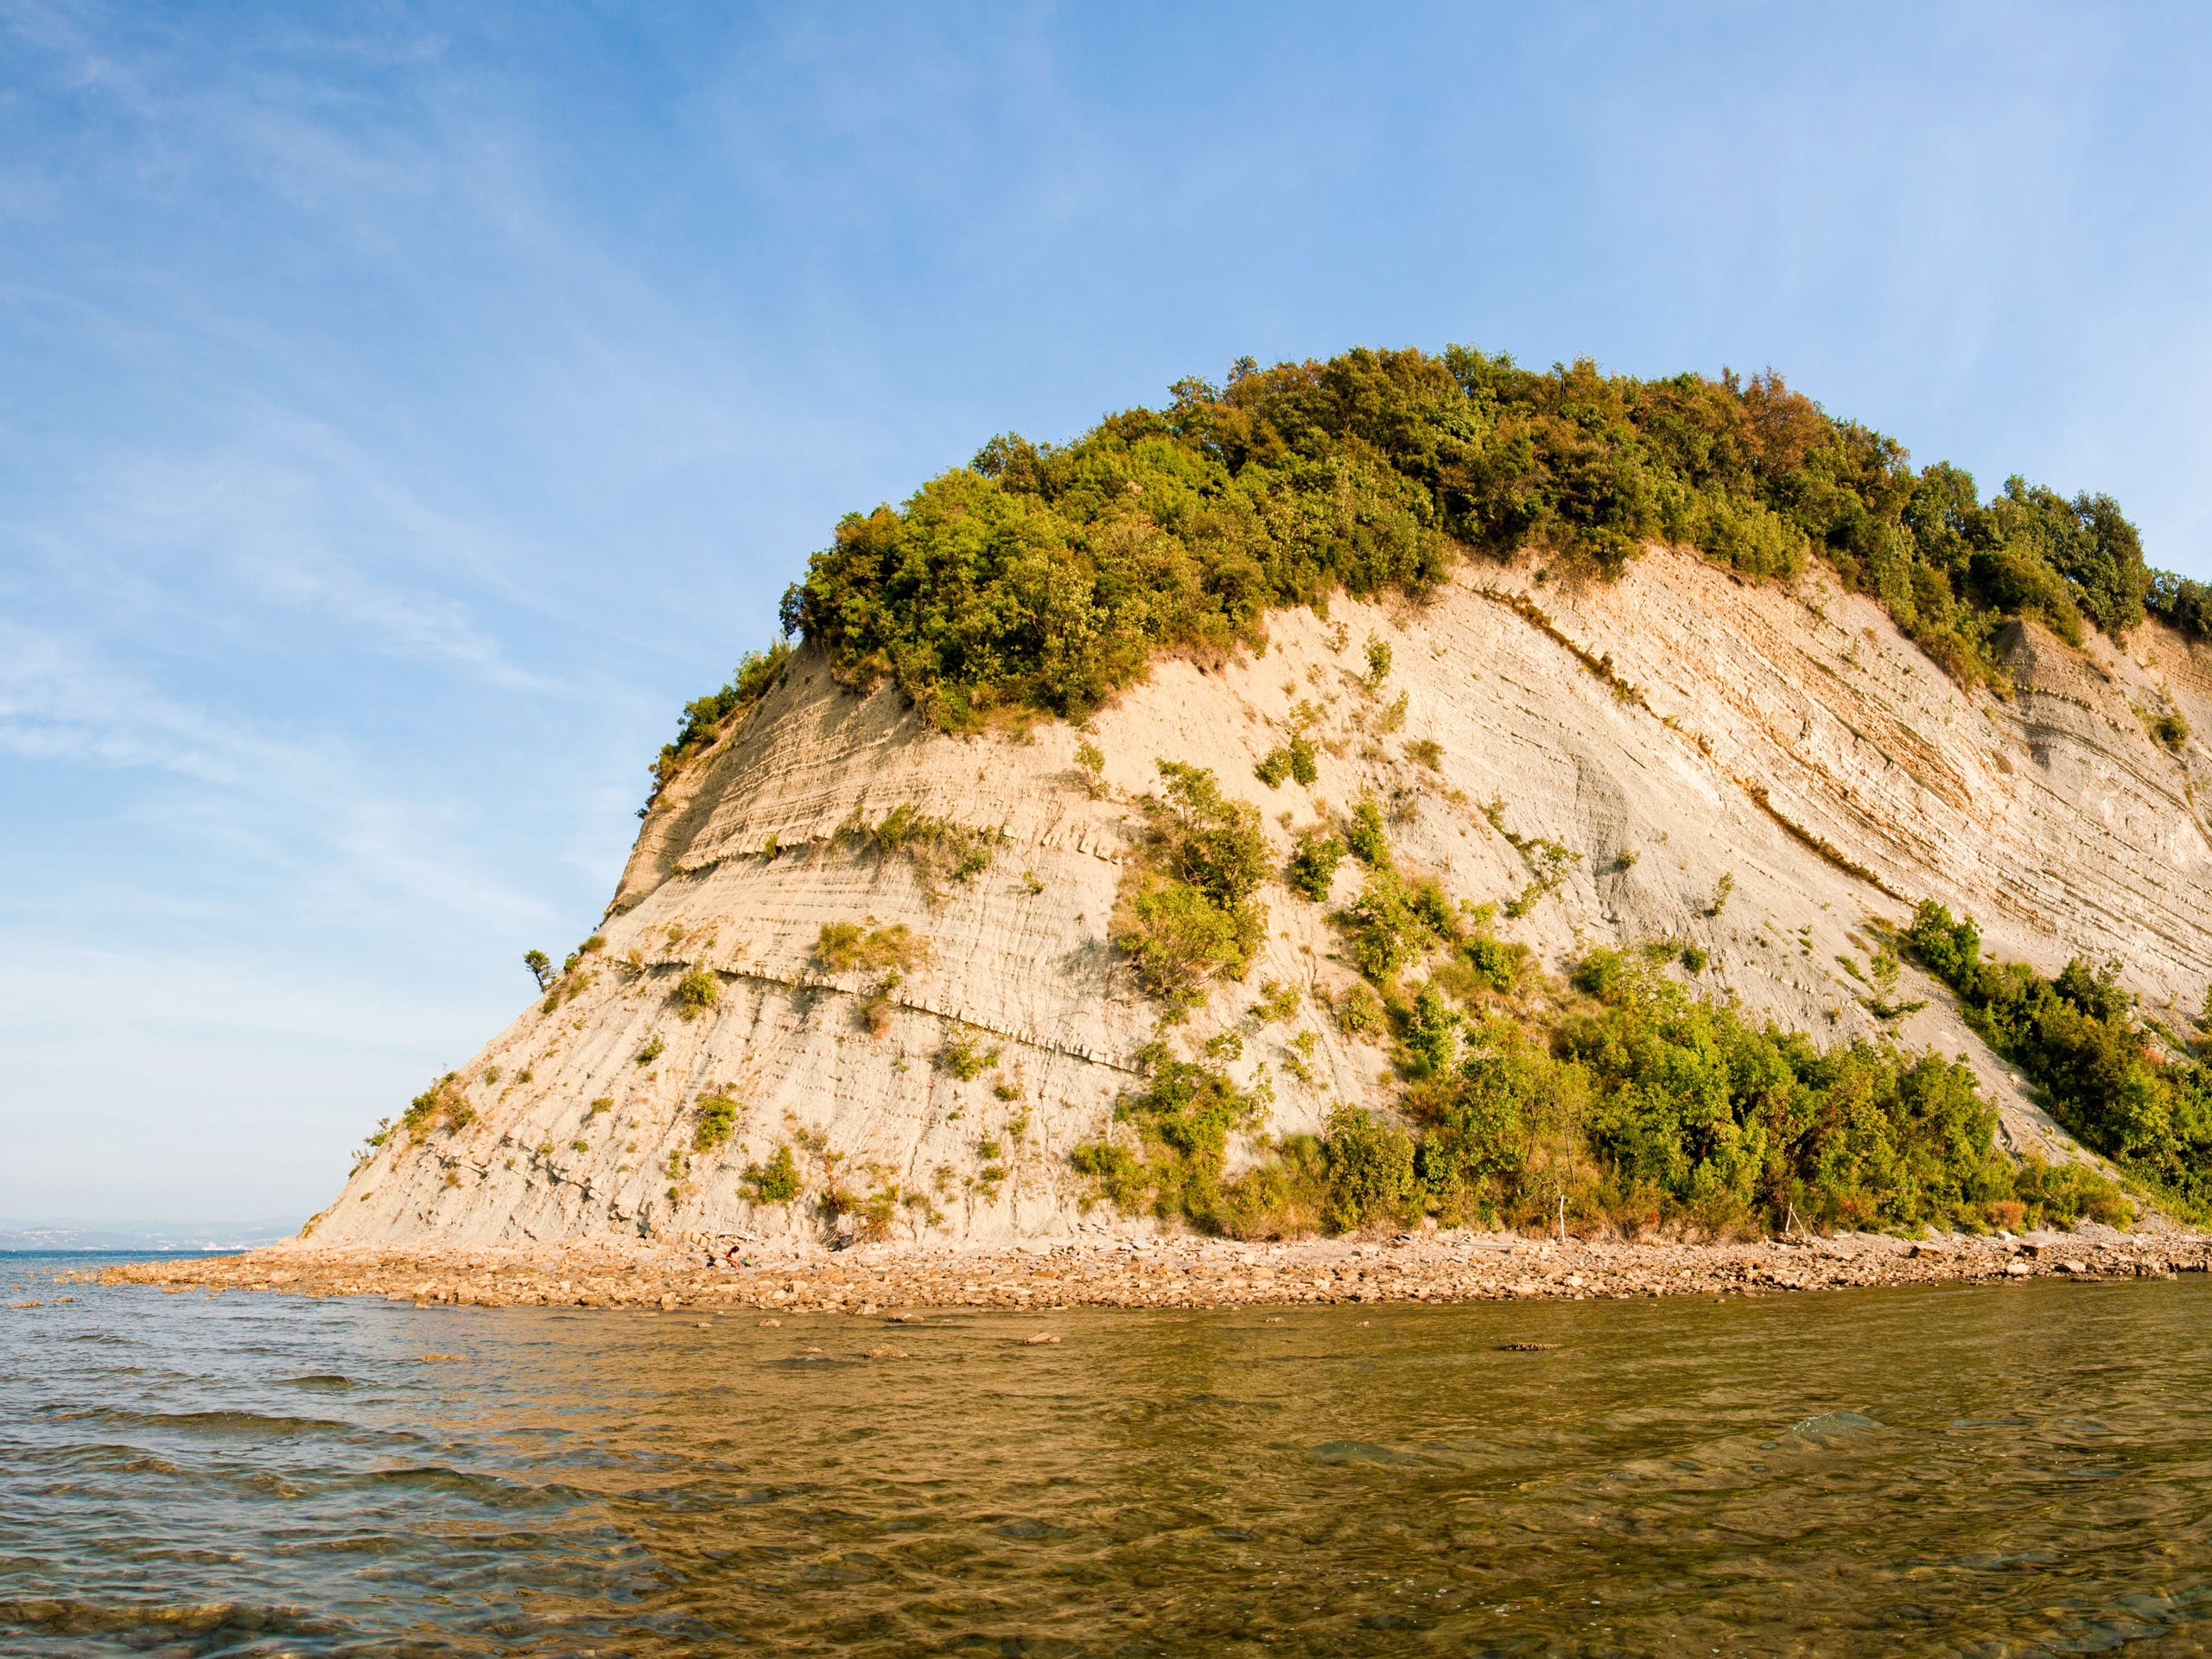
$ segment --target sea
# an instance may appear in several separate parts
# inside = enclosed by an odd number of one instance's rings
[[[2212,1282],[2054,1282],[1703,1300],[932,1314],[918,1325],[854,1317],[431,1306],[75,1283],[99,1255],[0,1256],[0,1654],[28,1656],[1370,1655],[2188,1655],[2212,1643]]]

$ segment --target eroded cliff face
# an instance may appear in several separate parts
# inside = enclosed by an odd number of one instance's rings
[[[1022,741],[931,734],[888,689],[855,695],[803,649],[776,690],[664,793],[645,822],[593,955],[563,995],[531,1006],[457,1074],[474,1122],[415,1143],[397,1132],[315,1225],[318,1242],[519,1243],[599,1234],[757,1237],[822,1231],[817,1205],[754,1203],[740,1176],[788,1145],[813,1194],[828,1184],[890,1207],[893,1237],[944,1241],[1045,1237],[1133,1225],[1080,1205],[1068,1149],[1102,1133],[1159,1020],[1107,938],[1116,887],[1161,759],[1201,766],[1262,810],[1276,851],[1371,788],[1389,806],[1398,856],[1471,902],[1511,899],[1532,878],[1511,837],[1551,839],[1578,855],[1558,888],[1499,929],[1555,966],[1588,945],[1673,938],[1710,953],[1701,986],[1826,1042],[1878,1028],[1837,957],[1866,958],[1868,918],[1903,923],[1922,897],[1974,915],[1991,949],[2053,972],[2071,955],[2113,959],[2152,1006],[2194,1011],[2212,974],[2212,837],[2196,798],[2212,781],[2212,758],[2193,737],[2174,753],[2150,737],[2144,716],[2168,710],[2212,733],[2212,657],[2151,621],[2122,650],[2098,635],[2080,652],[2028,625],[2005,641],[2015,697],[1963,693],[1871,603],[1817,570],[1789,588],[1746,586],[1691,555],[1652,549],[1618,584],[1566,592],[1520,565],[1470,565],[1433,603],[1276,614],[1267,653],[1212,667],[1173,659],[1089,725],[1108,787],[1096,791],[1075,760],[1082,734],[1047,721]],[[1295,1015],[1248,1033],[1233,1075],[1271,1083],[1274,1131],[1315,1130],[1333,1103],[1388,1105],[1387,1056],[1340,1033],[1326,1001],[1353,982],[1322,906],[1270,886],[1267,944],[1243,987],[1223,986],[1174,1039],[1189,1050],[1243,1020],[1268,980],[1300,993]],[[1888,1027],[1905,1044],[1967,1057],[2000,1109],[2007,1143],[2069,1156],[2063,1138],[1959,1020],[1943,988],[1907,969],[1902,995],[1929,1005]],[[998,837],[989,866],[963,880],[838,832],[903,807]],[[880,973],[824,974],[813,953],[824,924],[905,925],[931,946],[870,1026],[864,1009]],[[1301,702],[1320,710],[1319,781],[1269,790],[1253,767],[1294,730]],[[697,1103],[717,1090],[738,1104],[729,1140],[696,1152]],[[695,967],[715,976],[717,1004],[684,1020],[675,987]],[[1394,666],[1379,694],[1361,683],[1370,634],[1391,645]],[[946,1057],[960,1043],[996,1061],[963,1081]],[[1338,904],[1359,885],[1350,863],[1338,875]]]

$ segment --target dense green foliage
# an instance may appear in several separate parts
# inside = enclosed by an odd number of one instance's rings
[[[1255,766],[1255,775],[1271,789],[1279,788],[1287,777],[1304,786],[1318,781],[1318,752],[1311,740],[1300,735],[1287,744],[1274,748]]]
[[[750,1162],[740,1177],[740,1184],[753,1201],[760,1204],[786,1204],[799,1196],[804,1184],[788,1146],[779,1146],[766,1166]]]
[[[2137,534],[2108,496],[2060,494],[2016,478],[1985,503],[1971,475],[1945,463],[1916,470],[1894,440],[1825,411],[1775,377],[1609,377],[1586,360],[1544,372],[1456,346],[1441,353],[1356,349],[1325,362],[1237,366],[1224,386],[1183,380],[1166,410],[1128,410],[1063,447],[1003,435],[895,508],[848,515],[785,601],[783,619],[828,648],[838,672],[856,683],[890,678],[940,727],[963,730],[1005,710],[1083,716],[1166,649],[1212,656],[1260,639],[1269,608],[1326,603],[1332,592],[1427,594],[1466,550],[1494,558],[1538,547],[1558,575],[1611,578],[1649,542],[1685,544],[1752,579],[1790,575],[1815,556],[1886,606],[1901,626],[1961,679],[2000,681],[1991,639],[2005,619],[2026,614],[2076,639],[2084,619],[2111,632],[2134,626],[2146,600],[2202,630],[2202,593],[2145,571]]]
[[[1320,1143],[1261,1144],[1261,1162],[1230,1180],[1222,1174],[1228,1133],[1257,1124],[1260,1103],[1214,1066],[1154,1056],[1148,1087],[1123,1103],[1119,1116],[1136,1128],[1143,1155],[1103,1142],[1081,1149],[1073,1160],[1104,1199],[1238,1235],[1402,1224],[1427,1213],[1445,1223],[1542,1227],[1561,1214],[1572,1228],[1681,1228],[1719,1236],[1780,1230],[1792,1217],[1815,1228],[1986,1227],[2127,1218],[2126,1202],[2111,1184],[2080,1166],[2016,1165],[1993,1145],[1994,1116],[1964,1065],[1860,1039],[1823,1053],[1807,1037],[1750,1023],[1729,1003],[1698,1000],[1660,968],[1664,952],[1592,951],[1575,973],[1580,1000],[1548,1026],[1506,1013],[1455,1010],[1433,980],[1397,1009],[1405,1090],[1398,1123],[1348,1107],[1332,1113]]]
[[[1335,873],[1347,849],[1340,841],[1316,829],[1300,835],[1287,864],[1284,880],[1293,890],[1316,902],[1325,900],[1330,893]]]
[[[1134,1125],[1144,1155],[1104,1141],[1076,1147],[1070,1159],[1076,1169],[1097,1181],[1100,1195],[1127,1211],[1150,1206],[1161,1216],[1180,1215],[1213,1230],[1224,1230],[1237,1201],[1223,1180],[1227,1138],[1232,1129],[1255,1128],[1265,1112],[1266,1096],[1238,1090],[1218,1067],[1174,1059],[1157,1046],[1141,1057],[1147,1071],[1147,1086],[1124,1098],[1116,1109],[1116,1120]]]
[[[1375,868],[1387,868],[1390,862],[1390,855],[1378,804],[1371,793],[1363,793],[1345,830],[1345,842],[1349,850],[1363,862]]]
[[[719,1089],[702,1096],[695,1109],[693,1150],[702,1154],[725,1144],[733,1134],[741,1111],[741,1103],[726,1089]]]
[[[1222,1176],[1227,1134],[1257,1123],[1257,1103],[1214,1066],[1154,1055],[1151,1085],[1123,1104],[1121,1119],[1136,1124],[1145,1155],[1102,1141],[1074,1155],[1102,1198],[1243,1235],[1321,1225],[1346,1230],[1430,1213],[1450,1223],[1683,1227],[1722,1235],[1805,1225],[1907,1229],[2126,1218],[2127,1205],[2112,1183],[2082,1167],[2015,1164],[1994,1146],[1995,1117],[1965,1065],[1860,1039],[1824,1053],[1805,1035],[1748,1023],[1732,1003],[1699,1000],[1667,969],[1704,965],[1677,941],[1586,954],[1568,990],[1538,972],[1526,948],[1493,937],[1496,906],[1456,907],[1436,881],[1400,869],[1372,798],[1363,800],[1346,831],[1369,867],[1360,894],[1332,918],[1365,984],[1338,1006],[1339,1023],[1395,1046],[1404,1126],[1340,1108],[1318,1146],[1286,1142],[1231,1181]],[[2196,1201],[2212,1137],[2206,1089],[2155,1062],[2127,1020],[2126,995],[2075,963],[2054,984],[1980,964],[1977,938],[1936,906],[1923,907],[1913,948],[1962,991],[1993,1042],[2037,1068],[2082,1134]],[[1257,885],[1263,851],[1252,810],[1224,804],[1209,773],[1161,763],[1170,800],[1155,807],[1159,855],[1128,891],[1117,935],[1156,991],[1179,983],[1175,1008],[1197,1000],[1209,958],[1192,950],[1180,982],[1165,979],[1160,964],[1193,937],[1230,961],[1230,911]],[[1325,893],[1336,861],[1309,836],[1290,866],[1300,888]],[[1896,988],[1897,957],[1885,949],[1871,969],[1885,1014]],[[1205,1046],[1207,1061],[1236,1058],[1242,1039],[1228,1030]],[[1513,837],[1534,870],[1564,849]],[[1157,901],[1146,931],[1129,924],[1130,905]]]
[[[1409,884],[1386,863],[1371,869],[1358,897],[1334,918],[1344,933],[1351,952],[1350,960],[1363,976],[1378,985],[1389,984],[1402,967],[1438,943],[1457,943],[1461,934],[1458,917],[1440,886],[1432,879]]]
[[[678,982],[674,993],[679,1015],[687,1021],[718,1004],[721,987],[719,978],[710,970],[696,967],[688,970]]]
[[[1957,992],[1968,1020],[1998,1051],[2019,1065],[2044,1093],[2055,1116],[2082,1141],[2160,1189],[2169,1203],[2197,1219],[2212,1218],[2212,1077],[2200,1063],[2158,1051],[2137,1015],[2133,997],[2117,984],[2117,963],[2097,972],[2078,959],[2069,962],[2055,979],[2045,979],[2025,963],[1999,963],[1984,957],[1977,928],[1971,918],[1955,920],[1945,907],[1930,900],[1921,904],[1905,943],[1927,969]]]
[[[2212,640],[2212,587],[2164,571],[2152,571],[2144,601],[2146,610],[2160,617],[2193,639]]]
[[[1336,1231],[1352,1231],[1371,1224],[1389,1224],[1408,1213],[1419,1201],[1414,1145],[1409,1135],[1371,1114],[1341,1105],[1331,1114],[1325,1126],[1321,1170],[1326,1184],[1320,1210],[1328,1225]]]
[[[2018,1172],[1993,1145],[1995,1112],[1979,1098],[1966,1067],[1861,1039],[1824,1053],[1802,1035],[1751,1025],[1730,1004],[1696,1000],[1645,956],[1598,950],[1582,960],[1575,982],[1591,1002],[1559,1022],[1546,1042],[1512,1020],[1482,1020],[1471,1030],[1463,1061],[1408,1090],[1405,1108],[1419,1128],[1415,1160],[1420,1205],[1451,1218],[1540,1223],[1563,1197],[1568,1218],[1644,1226],[1678,1222],[1714,1233],[1780,1229],[1791,1213],[1816,1227],[1984,1226],[1996,1205],[2019,1201]],[[2067,1220],[2091,1205],[2115,1215],[2116,1194],[2036,1176],[2035,1209]]]
[[[1203,998],[1205,982],[1216,976],[1241,980],[1253,950],[1264,937],[1267,910],[1255,895],[1270,871],[1268,849],[1255,806],[1224,798],[1211,771],[1160,760],[1165,798],[1147,798],[1152,834],[1144,858],[1127,867],[1110,930],[1116,944],[1127,952],[1145,988],[1178,1009]]]

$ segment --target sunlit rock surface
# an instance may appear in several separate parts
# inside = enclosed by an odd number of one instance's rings
[[[1274,614],[1267,653],[1209,665],[1173,658],[1089,724],[1108,788],[1095,793],[1075,759],[1082,733],[1047,720],[1021,736],[953,738],[928,732],[889,688],[862,696],[836,685],[818,652],[802,649],[777,690],[667,789],[645,823],[593,953],[550,1008],[536,999],[456,1076],[476,1120],[415,1143],[396,1132],[314,1225],[319,1243],[526,1243],[607,1235],[791,1236],[823,1229],[818,1205],[753,1203],[740,1177],[788,1144],[809,1188],[890,1205],[893,1238],[995,1241],[1145,1226],[1084,1211],[1067,1150],[1103,1130],[1159,1022],[1108,942],[1116,887],[1161,759],[1199,765],[1261,809],[1277,849],[1371,789],[1385,805],[1399,861],[1471,902],[1511,900],[1533,880],[1510,836],[1558,842],[1576,855],[1560,886],[1498,929],[1555,968],[1590,944],[1669,939],[1709,953],[1700,987],[1827,1043],[1878,1031],[1969,1059],[2000,1109],[2006,1145],[2079,1156],[1957,1016],[1946,990],[1908,967],[1898,995],[1928,1006],[1884,1027],[1839,957],[1867,963],[1870,918],[1901,925],[1923,897],[1974,915],[1993,951],[2054,972],[2071,955],[2119,961],[2125,982],[2175,1024],[2212,980],[2212,840],[2198,797],[2212,781],[2212,758],[2193,736],[2175,753],[2150,737],[2145,715],[2176,709],[2196,734],[2212,730],[2212,657],[2152,620],[2121,649],[2098,634],[2079,652],[2029,624],[2002,641],[2015,696],[1963,692],[1866,601],[1817,569],[1790,586],[1751,587],[1690,555],[1652,549],[1616,585],[1563,590],[1531,563],[1468,565],[1435,601]],[[1342,1035],[1325,1001],[1353,982],[1321,905],[1269,887],[1268,944],[1243,987],[1224,986],[1174,1036],[1186,1050],[1242,1022],[1241,1082],[1268,1081],[1274,1131],[1315,1130],[1333,1103],[1388,1105],[1387,1055]],[[862,1012],[880,973],[824,974],[813,952],[824,924],[905,925],[931,943],[931,961],[894,988],[880,1035]],[[989,867],[963,883],[839,833],[904,807],[1002,836]],[[1269,790],[1253,767],[1294,732],[1302,702],[1319,710],[1319,779]],[[740,1103],[730,1139],[696,1151],[697,1102],[720,1090]],[[1301,993],[1295,1016],[1254,1029],[1247,1013],[1268,980]],[[716,976],[717,1005],[685,1021],[673,991],[694,967]],[[1363,683],[1370,634],[1391,645],[1392,669],[1378,691]],[[997,1059],[965,1082],[945,1064],[949,1042]],[[1346,861],[1335,899],[1357,892],[1358,867]]]

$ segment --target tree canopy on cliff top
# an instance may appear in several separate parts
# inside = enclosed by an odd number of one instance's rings
[[[1002,712],[1039,711],[1079,719],[1169,649],[1215,654],[1260,639],[1267,610],[1393,590],[1421,597],[1465,556],[1502,557],[1539,548],[1560,578],[1611,580],[1650,541],[1688,546],[1750,578],[1788,577],[1814,557],[1884,604],[1903,629],[1961,683],[2005,685],[1991,641],[2006,620],[2031,616],[2077,644],[2086,623],[2118,634],[2140,623],[2147,600],[2186,626],[2212,607],[2196,585],[2146,570],[2137,532],[2108,495],[2062,495],[2016,477],[1985,502],[1970,474],[1943,462],[1916,470],[1896,441],[1825,410],[1774,374],[1643,379],[1602,373],[1587,359],[1544,372],[1456,346],[1441,353],[1357,349],[1325,362],[1235,366],[1225,385],[1180,381],[1167,408],[1116,413],[1065,447],[1003,435],[896,507],[848,515],[785,600],[784,621],[827,648],[840,675],[858,684],[892,679],[936,725],[963,730]]]

